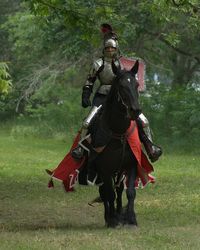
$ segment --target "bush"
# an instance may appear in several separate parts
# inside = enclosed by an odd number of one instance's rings
[[[43,97],[39,97],[39,92],[31,98],[31,100],[25,109],[25,113],[18,116],[15,127],[12,128],[12,135],[15,136],[21,135],[26,136],[30,135],[31,136],[54,137],[66,137],[68,134],[73,137],[80,128],[81,127],[83,118],[87,115],[88,110],[83,110],[80,104],[80,99],[81,93],[80,89],[75,88],[71,87],[67,87],[64,92],[58,90],[61,90],[59,86],[54,86],[54,91],[50,94],[48,90],[46,94],[43,92]]]
[[[182,142],[194,144],[198,144],[200,136],[200,112],[199,108],[200,98],[199,91],[192,88],[180,88],[172,89],[162,84],[158,85],[152,84],[148,91],[148,95],[141,96],[141,101],[143,109],[144,114],[148,117],[151,126],[157,138],[166,139],[170,140],[173,142]]]
[[[172,89],[162,84],[163,85],[148,84],[149,89],[145,94],[140,96],[141,104],[144,113],[149,120],[150,126],[154,133],[154,141],[159,144],[164,145],[179,147],[193,150],[194,147],[199,145],[200,131],[200,109],[199,111],[200,96],[198,92],[191,88],[182,88]],[[34,95],[32,97],[25,109],[25,113],[20,115],[12,128],[12,135],[15,136],[21,135],[25,136],[32,136],[66,138],[72,139],[81,126],[83,118],[87,115],[88,109],[83,109],[80,104],[81,96],[81,88],[78,88],[57,84],[45,86],[42,88]]]

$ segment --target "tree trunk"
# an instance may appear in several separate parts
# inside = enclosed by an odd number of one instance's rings
[[[200,67],[199,63],[195,62],[193,58],[187,56],[181,55],[176,54],[175,56],[174,54],[174,59],[172,60],[173,64],[172,71],[173,69],[173,74],[172,87],[181,86],[185,86],[190,83],[194,75],[194,72],[198,69],[196,68]]]

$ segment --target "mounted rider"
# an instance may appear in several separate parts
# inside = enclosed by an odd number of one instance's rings
[[[117,35],[113,32],[112,27],[108,24],[102,24],[101,29],[104,35],[103,51],[103,55],[99,59],[95,60],[89,73],[85,85],[83,86],[82,97],[82,106],[85,108],[91,106],[90,96],[91,96],[95,82],[98,77],[100,84],[94,96],[92,103],[92,107],[88,115],[84,121],[82,126],[81,133],[81,139],[78,146],[72,152],[73,158],[77,159],[81,159],[84,154],[84,149],[86,149],[82,143],[85,139],[88,132],[88,129],[91,123],[102,108],[106,100],[106,98],[110,90],[112,82],[115,76],[112,70],[112,62],[114,62],[116,66],[120,66],[120,54]],[[140,139],[143,144],[148,156],[153,163],[161,156],[162,152],[161,148],[153,144],[149,126],[148,120],[142,112],[140,114],[136,121],[138,127],[139,135]],[[98,152],[98,148],[96,151]]]

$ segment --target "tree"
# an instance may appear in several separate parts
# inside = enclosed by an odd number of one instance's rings
[[[48,82],[55,83],[81,85],[91,62],[97,50],[101,53],[99,44],[103,44],[99,29],[101,23],[106,22],[111,23],[119,37],[120,47],[124,55],[141,57],[146,61],[148,77],[152,75],[156,72],[165,79],[172,82],[172,86],[181,85],[185,86],[195,78],[198,79],[199,65],[199,18],[199,5],[198,1],[191,1],[143,0],[139,1],[135,0],[127,0],[125,5],[122,1],[111,0],[106,2],[99,0],[86,1],[80,0],[76,1],[52,0],[24,0],[23,4],[19,6],[18,1],[12,1],[11,7],[7,8],[3,5],[6,14],[3,19],[6,22],[1,25],[2,29],[7,38],[1,41],[3,48],[10,48],[3,55],[7,61],[11,60],[10,66],[13,78],[13,83],[16,94],[18,110],[20,104],[27,102],[35,92],[39,91],[42,85]],[[68,74],[73,76],[69,81]],[[70,73],[75,72],[75,68],[77,73]]]
[[[165,70],[169,71],[172,78],[172,84],[176,84],[185,85],[189,83],[200,68],[199,40],[200,22],[200,5],[198,0],[155,0],[151,1],[147,0],[140,1],[134,0],[128,0],[125,5],[122,1],[116,1],[112,0],[105,2],[99,0],[95,0],[87,2],[83,1],[43,0],[27,1],[30,9],[34,14],[43,16],[50,20],[63,20],[65,27],[69,30],[78,31],[79,39],[94,41],[94,45],[97,40],[97,30],[102,22],[112,23],[122,38],[120,43],[126,54],[140,56],[145,59],[149,63],[148,68],[152,69],[151,65],[156,66],[162,66]]]
[[[3,28],[3,24],[7,21],[8,16],[13,14],[17,11],[19,10],[19,4],[20,0],[3,0],[5,1],[0,1],[0,46],[1,50],[0,57],[0,61],[8,61],[11,59],[10,44],[8,40],[8,32]]]

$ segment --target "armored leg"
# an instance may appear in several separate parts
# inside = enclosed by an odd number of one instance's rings
[[[86,147],[84,147],[83,140],[85,139],[88,132],[88,129],[91,123],[94,118],[98,113],[102,106],[102,105],[98,106],[93,106],[85,120],[84,119],[83,124],[82,126],[80,138],[79,145],[73,150],[72,151],[72,157],[79,160],[83,158],[84,153],[84,149],[86,149]]]
[[[136,121],[138,126],[139,134],[140,139],[143,144],[149,158],[150,158],[151,162],[153,162],[157,161],[162,154],[162,149],[158,146],[154,144],[152,140],[151,131],[149,125],[149,123],[146,117],[141,113]]]

